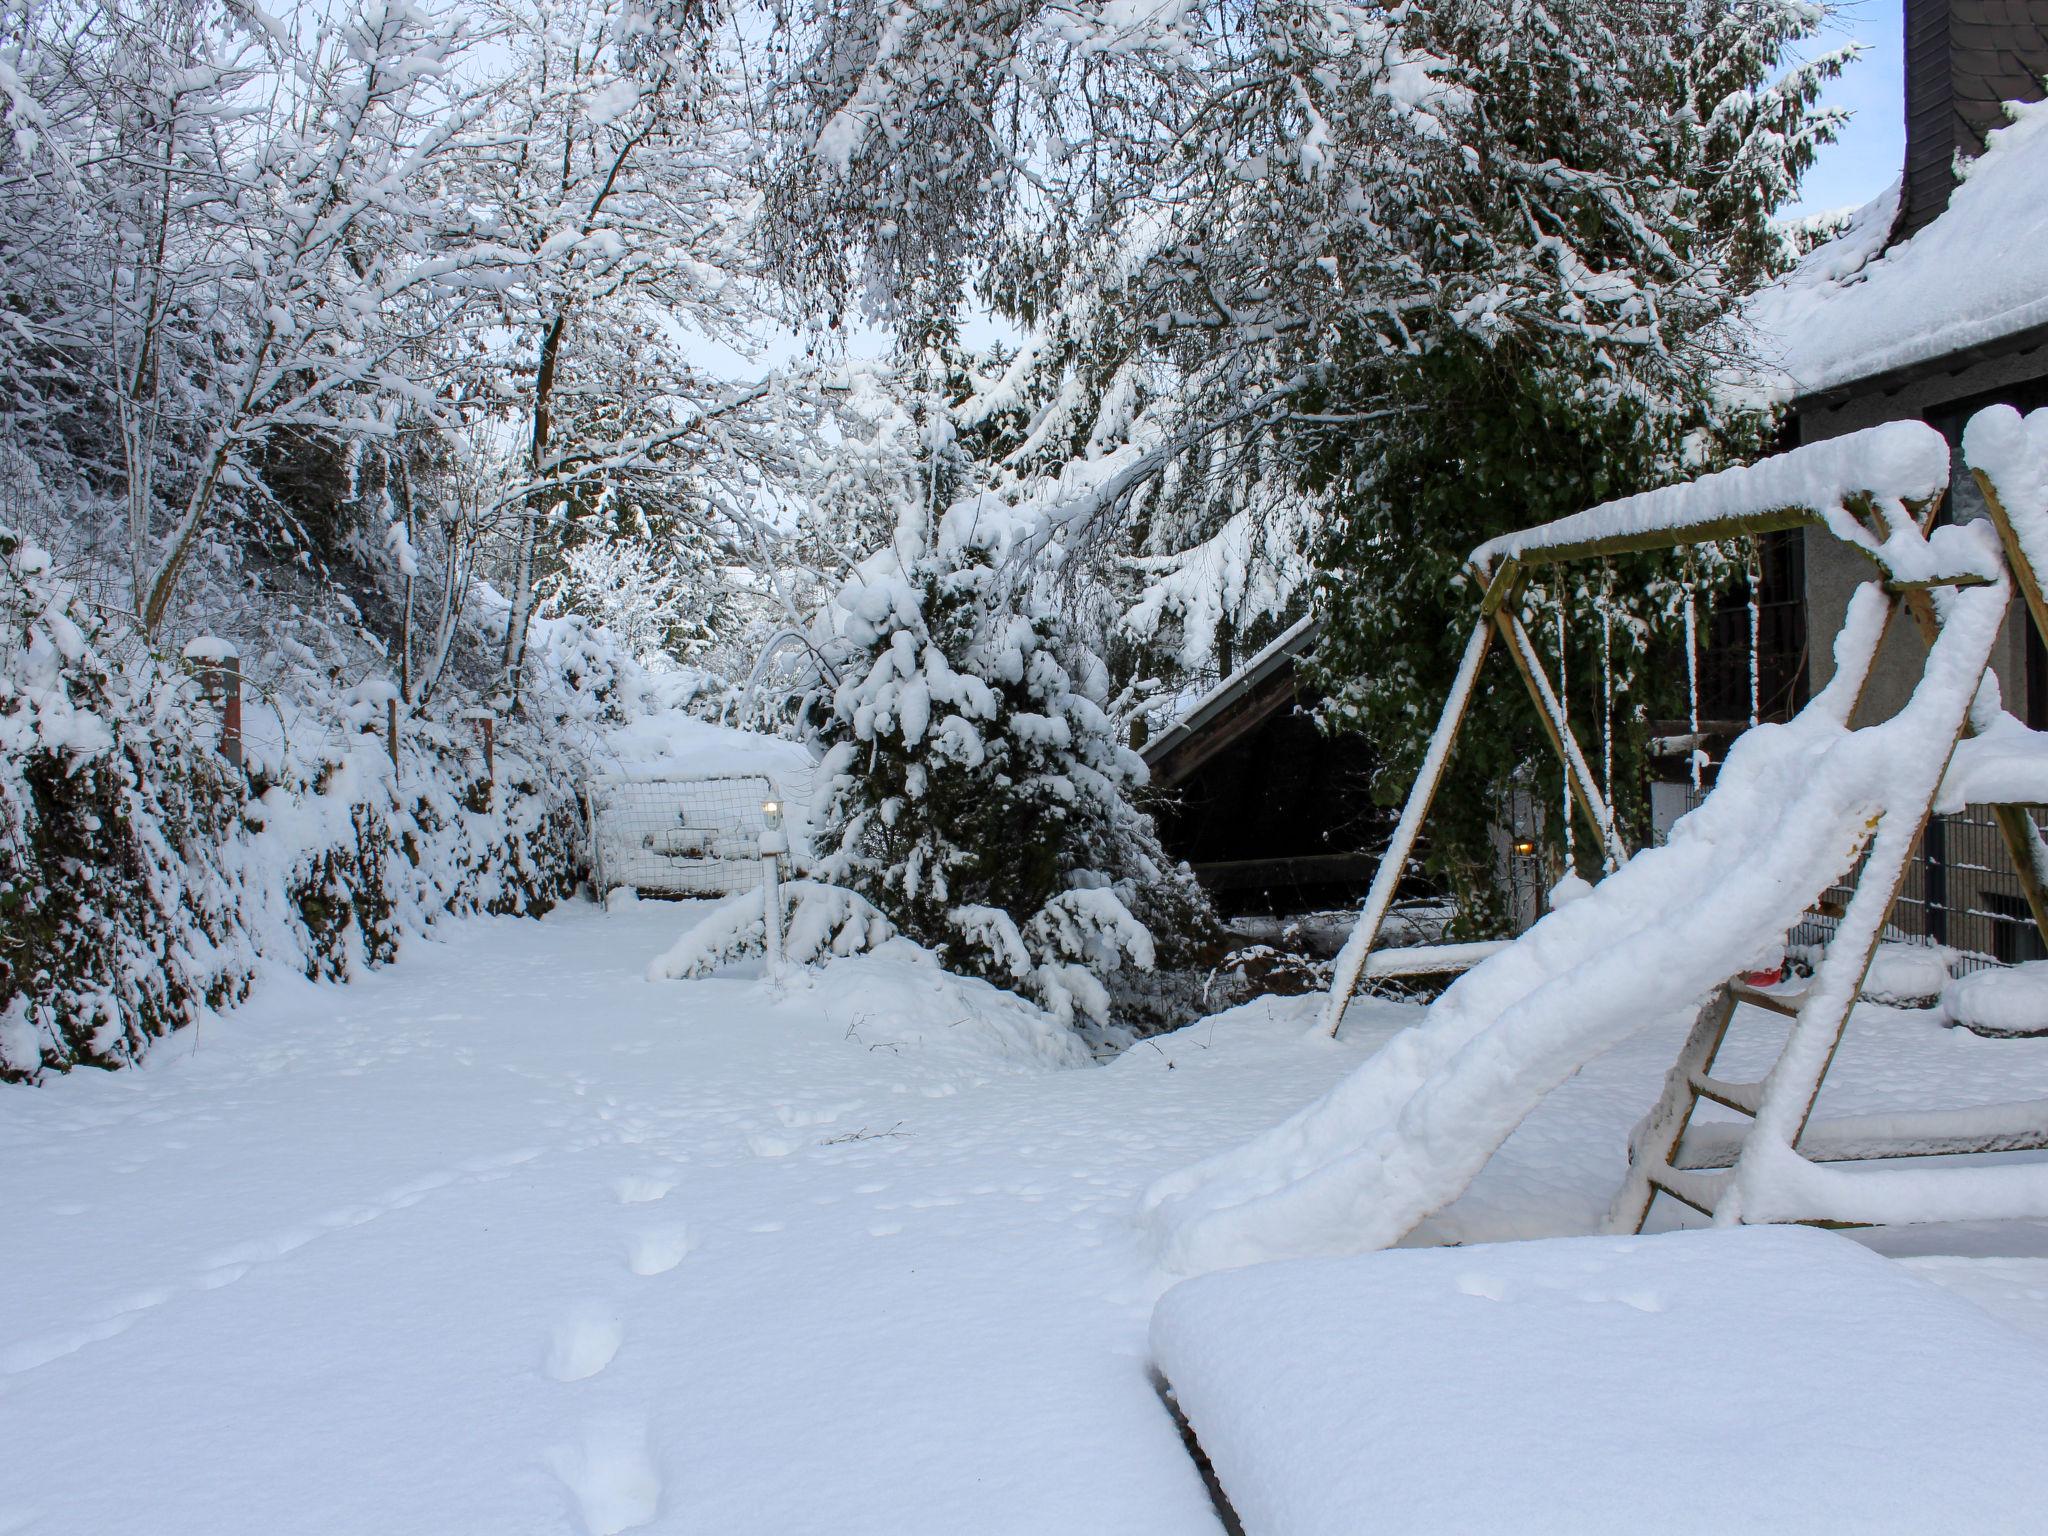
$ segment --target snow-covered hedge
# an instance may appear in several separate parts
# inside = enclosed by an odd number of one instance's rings
[[[30,1079],[77,1065],[120,1066],[206,1007],[237,1001],[264,962],[334,978],[392,958],[402,941],[447,912],[540,913],[573,888],[582,871],[576,727],[598,724],[638,670],[574,620],[536,626],[528,720],[500,736],[495,789],[488,781],[471,725],[405,715],[396,768],[382,736],[388,684],[348,685],[314,666],[292,666],[278,681],[294,695],[251,698],[247,768],[234,768],[216,751],[220,718],[187,671],[101,623],[43,549],[0,527],[0,1080]]]

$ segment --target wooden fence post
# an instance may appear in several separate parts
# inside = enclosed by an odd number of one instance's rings
[[[216,637],[203,636],[194,639],[184,649],[183,658],[198,679],[205,697],[220,708],[222,727],[219,750],[229,763],[239,768],[244,760],[241,684],[239,653],[233,643]]]

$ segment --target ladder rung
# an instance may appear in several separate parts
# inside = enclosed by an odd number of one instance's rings
[[[1848,1117],[1809,1123],[1795,1150],[1814,1164],[2048,1149],[2048,1099],[1976,1107]],[[1742,1151],[1749,1127],[1720,1123],[1690,1126],[1672,1160],[1684,1172],[1731,1167]]]
[[[1727,1183],[1727,1175],[1701,1173],[1671,1167],[1667,1164],[1652,1168],[1647,1175],[1650,1185],[1702,1213],[1711,1216]]]
[[[1772,993],[1738,980],[1730,983],[1730,989],[1737,1001],[1788,1017],[1796,1016],[1805,998],[1805,991],[1791,995]]]
[[[1752,1118],[1758,1113],[1764,1084],[1760,1082],[1733,1083],[1696,1073],[1687,1080],[1696,1095]]]

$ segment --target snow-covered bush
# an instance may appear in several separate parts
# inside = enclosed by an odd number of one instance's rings
[[[240,986],[219,964],[218,947],[231,925],[228,885],[217,870],[187,867],[186,851],[219,845],[233,826],[240,798],[220,761],[178,748],[195,733],[184,699],[169,690],[156,717],[130,709],[119,681],[89,640],[81,607],[49,573],[48,554],[0,528],[0,924],[0,1079],[30,1076],[47,1066],[125,1061],[201,1004],[226,1002]]]
[[[893,924],[855,891],[807,880],[793,880],[779,885],[783,924],[783,956],[792,964],[805,965],[873,950],[897,935]],[[649,964],[649,980],[684,979],[706,975],[724,965],[765,951],[765,905],[761,890],[744,891],[718,903],[687,929],[670,949]]]
[[[1162,852],[1150,820],[1131,801],[1147,776],[1141,759],[1120,741],[1107,703],[1108,673],[1052,603],[1006,579],[1036,526],[990,496],[952,506],[930,540],[906,525],[891,548],[864,563],[836,597],[832,616],[845,656],[821,733],[826,746],[815,813],[821,877],[861,893],[905,934],[939,952],[949,966],[1022,990],[1064,1021],[1099,1029],[1110,1021],[1109,979],[1126,966],[1149,971],[1167,947],[1207,929],[1208,909],[1190,874]]]
[[[541,913],[581,878],[578,746],[646,682],[600,635],[569,621],[537,624],[532,702],[526,719],[506,723],[490,784],[468,723],[402,710],[400,760],[394,766],[384,734],[389,683],[348,686],[304,661],[306,648],[273,623],[275,650],[256,648],[264,609],[257,608],[243,655],[253,666],[242,769],[212,750],[221,725],[191,674],[144,649],[122,623],[95,612],[39,546],[0,528],[0,1080],[30,1079],[77,1065],[116,1066],[135,1060],[151,1040],[241,996],[263,963],[336,979],[392,958],[403,940],[449,912]]]

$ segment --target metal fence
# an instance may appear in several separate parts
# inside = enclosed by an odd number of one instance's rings
[[[1886,936],[1946,946],[1956,953],[1951,967],[1956,973],[2048,957],[2001,834],[1987,806],[1969,806],[1959,814],[1933,817],[1912,857],[1904,884],[1888,918]],[[1793,945],[1820,946],[1831,940],[1861,871],[1859,867],[1823,895],[1792,935]]]
[[[600,892],[627,885],[643,893],[676,896],[726,896],[757,887],[764,878],[760,837],[765,828],[764,802],[781,794],[766,775],[726,775],[652,779],[606,778],[593,780],[587,787],[595,883]]]

